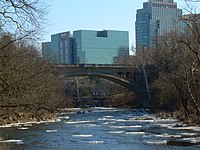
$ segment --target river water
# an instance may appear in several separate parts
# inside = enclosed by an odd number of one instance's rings
[[[199,150],[200,146],[195,145],[185,146],[189,143],[196,143],[200,142],[200,127],[194,127],[182,125],[175,119],[163,119],[157,118],[146,110],[140,109],[136,109],[100,108],[90,108],[85,114],[62,114],[56,122],[17,124],[0,128],[0,150],[11,150],[9,149],[18,150],[172,150]],[[169,141],[172,141],[170,145],[165,144]],[[183,145],[181,146],[174,146],[176,145]]]

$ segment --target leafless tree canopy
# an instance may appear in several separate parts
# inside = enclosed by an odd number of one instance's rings
[[[180,20],[185,24],[184,32],[173,32],[169,33],[164,36],[158,38],[158,43],[156,49],[147,49],[142,56],[137,56],[140,61],[136,61],[136,64],[136,65],[140,66],[137,63],[154,65],[156,67],[156,71],[158,75],[158,79],[155,80],[150,86],[154,96],[153,107],[159,109],[163,107],[174,108],[177,112],[178,116],[185,121],[192,123],[199,123],[200,121],[200,65],[200,14],[190,14],[184,17]]]
[[[0,3],[0,33],[5,32],[9,32],[16,35],[19,34],[22,36],[23,35],[30,35],[34,33],[37,33],[42,30],[42,23],[44,20],[44,18],[46,7],[44,4],[44,1],[40,0],[1,0]]]
[[[0,43],[8,46],[0,49],[0,123],[8,123],[8,121],[12,121],[16,122],[25,117],[23,116],[19,116],[19,112],[28,115],[29,118],[32,117],[41,119],[41,115],[45,112],[53,112],[57,107],[63,99],[63,94],[60,88],[63,82],[58,79],[55,75],[51,73],[51,68],[49,64],[43,59],[39,56],[36,48],[21,41],[9,42],[14,40],[11,35],[5,35],[0,38]],[[12,116],[14,116],[15,120],[7,119]],[[18,116],[18,118],[15,117]]]
[[[63,104],[64,95],[61,89],[63,81],[55,76],[51,71],[51,67],[48,62],[41,57],[38,53],[38,49],[34,46],[31,39],[33,38],[37,38],[39,34],[42,30],[42,26],[44,22],[44,17],[46,9],[45,0],[0,0],[0,124],[4,124],[13,122],[26,121],[30,119],[47,119],[58,107],[62,102]]]

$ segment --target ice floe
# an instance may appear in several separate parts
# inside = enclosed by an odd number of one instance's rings
[[[152,118],[144,117],[132,117],[128,119],[129,121],[142,122],[154,122],[156,121]]]
[[[182,135],[177,135],[173,134],[175,135],[169,135],[171,134],[163,133],[165,134],[153,135],[156,137],[171,138],[180,138],[181,136]]]
[[[184,138],[180,140],[183,141],[187,141],[191,143],[195,143],[193,144],[198,143],[200,143],[200,137],[196,137],[194,138]]]
[[[117,122],[112,121],[111,122],[107,122],[101,123],[105,125],[110,124],[115,124]]]
[[[66,124],[78,124],[87,123],[91,123],[91,121],[69,121],[67,122],[65,121]]]
[[[103,141],[89,141],[86,143],[93,144],[100,144],[105,142]]]
[[[31,127],[33,125],[30,123],[26,123],[25,122],[24,127]]]
[[[125,132],[123,131],[108,131],[108,133],[115,134],[120,134]]]
[[[72,137],[81,137],[86,138],[94,136],[92,135],[72,135]]]
[[[14,124],[9,124],[0,126],[2,128],[6,128],[17,127],[21,127],[21,123],[12,123]]]
[[[194,136],[199,134],[197,133],[179,133],[180,135],[187,136]]]
[[[43,121],[41,121],[37,122],[39,121],[26,122],[22,122],[9,124],[0,126],[0,128],[8,128],[15,127],[28,126],[32,126],[32,124],[39,124],[48,123],[59,122],[62,120],[58,118],[56,119],[49,120]]]
[[[120,122],[133,122],[133,120],[122,119],[118,119],[115,121]]]
[[[96,108],[92,108],[92,112],[113,112],[120,111],[120,109],[113,108],[99,107],[94,107]]]
[[[144,135],[146,133],[144,132],[126,132],[126,134],[137,135]]]
[[[157,144],[155,145],[167,144],[167,140],[148,140],[150,141],[145,141],[145,143],[150,144]]]
[[[50,133],[57,132],[57,130],[46,130],[46,132]]]
[[[177,130],[187,130],[200,131],[200,127],[194,126],[182,126],[178,127],[174,126],[170,126],[167,128]]]
[[[0,141],[0,143],[13,143],[20,144],[24,144],[22,140],[16,140],[10,139],[12,140],[6,140]]]
[[[163,127],[165,128],[167,128],[177,125],[175,124],[163,123],[162,123],[157,123],[153,125]]]
[[[74,127],[94,127],[99,125],[96,124],[79,124]]]
[[[162,122],[166,123],[170,123],[179,122],[178,119],[171,118],[165,119],[158,117],[156,117],[155,120],[155,122],[160,123],[164,123]]]
[[[143,126],[139,125],[134,125],[132,126],[110,126],[110,128],[120,128],[118,129],[126,128],[124,129],[129,128],[141,128]]]
[[[61,117],[57,117],[60,119],[69,119],[69,116],[59,116]]]
[[[116,119],[114,119],[103,117],[105,118],[98,118],[98,121],[116,121]]]
[[[92,109],[96,109],[109,110],[116,110],[116,108],[108,107],[95,107]]]
[[[28,130],[28,127],[19,127],[21,128],[17,128],[20,130]]]
[[[102,116],[105,118],[112,118],[114,116]]]

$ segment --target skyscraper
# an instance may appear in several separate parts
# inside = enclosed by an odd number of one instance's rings
[[[46,42],[42,43],[42,56],[48,60],[49,62],[54,63],[75,64],[74,63],[76,58],[75,57],[76,54],[75,50],[76,50],[73,37],[72,38],[70,32],[62,32],[57,34],[51,35],[51,42]]]
[[[137,10],[135,26],[136,34],[136,48],[137,52],[145,48],[152,48],[156,47],[157,41],[157,37],[163,35],[168,32],[176,30],[176,28],[181,27],[181,25],[178,21],[182,15],[182,10],[177,8],[177,3],[172,0],[148,0],[148,2],[144,2],[143,4],[143,8]]]

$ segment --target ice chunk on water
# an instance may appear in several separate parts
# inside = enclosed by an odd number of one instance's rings
[[[67,122],[65,121],[66,124],[78,124],[87,123],[91,123],[91,121],[69,121]]]
[[[12,140],[6,140],[0,141],[0,143],[13,143],[20,144],[24,144],[22,140],[16,140],[10,139]]]
[[[181,135],[186,136],[194,136],[199,134],[197,133],[180,133]]]
[[[57,130],[46,130],[46,132],[50,133],[55,132],[57,132]]]
[[[200,137],[195,137],[197,138],[184,138],[180,140],[183,141],[187,141],[191,143],[195,143],[193,144],[198,143],[200,143]]]
[[[166,133],[165,134],[155,135],[155,137],[159,137],[170,138],[174,137],[175,138],[180,138],[181,136],[182,135],[177,135],[173,134],[175,135],[170,135]]]
[[[167,144],[167,141],[165,140],[150,140],[148,141],[144,141],[148,144],[153,144],[156,145],[154,144],[158,145],[163,144]]]
[[[112,118],[114,116],[102,116],[105,118]]]
[[[178,127],[174,126],[176,127],[172,126],[167,127],[170,129],[179,130],[187,130],[200,131],[200,127],[194,126],[182,126]]]
[[[97,144],[104,143],[104,141],[90,141],[87,143],[92,144]]]
[[[20,130],[28,130],[28,127],[20,127],[22,128],[17,128]]]
[[[125,131],[110,131],[107,133],[116,134],[120,134],[124,132]]]
[[[59,116],[61,117],[57,117],[60,119],[69,119],[69,116]]]
[[[144,132],[126,132],[126,134],[139,135],[144,135],[146,133]]]
[[[114,122],[105,122],[101,124],[105,124],[103,125],[111,124],[115,124],[117,122],[112,121]]]
[[[133,126],[110,126],[110,128],[120,128],[118,129],[126,128],[124,129],[129,128],[141,128],[143,126],[139,125],[135,125]]]
[[[85,138],[92,137],[92,135],[71,135],[74,137],[84,137]]]

